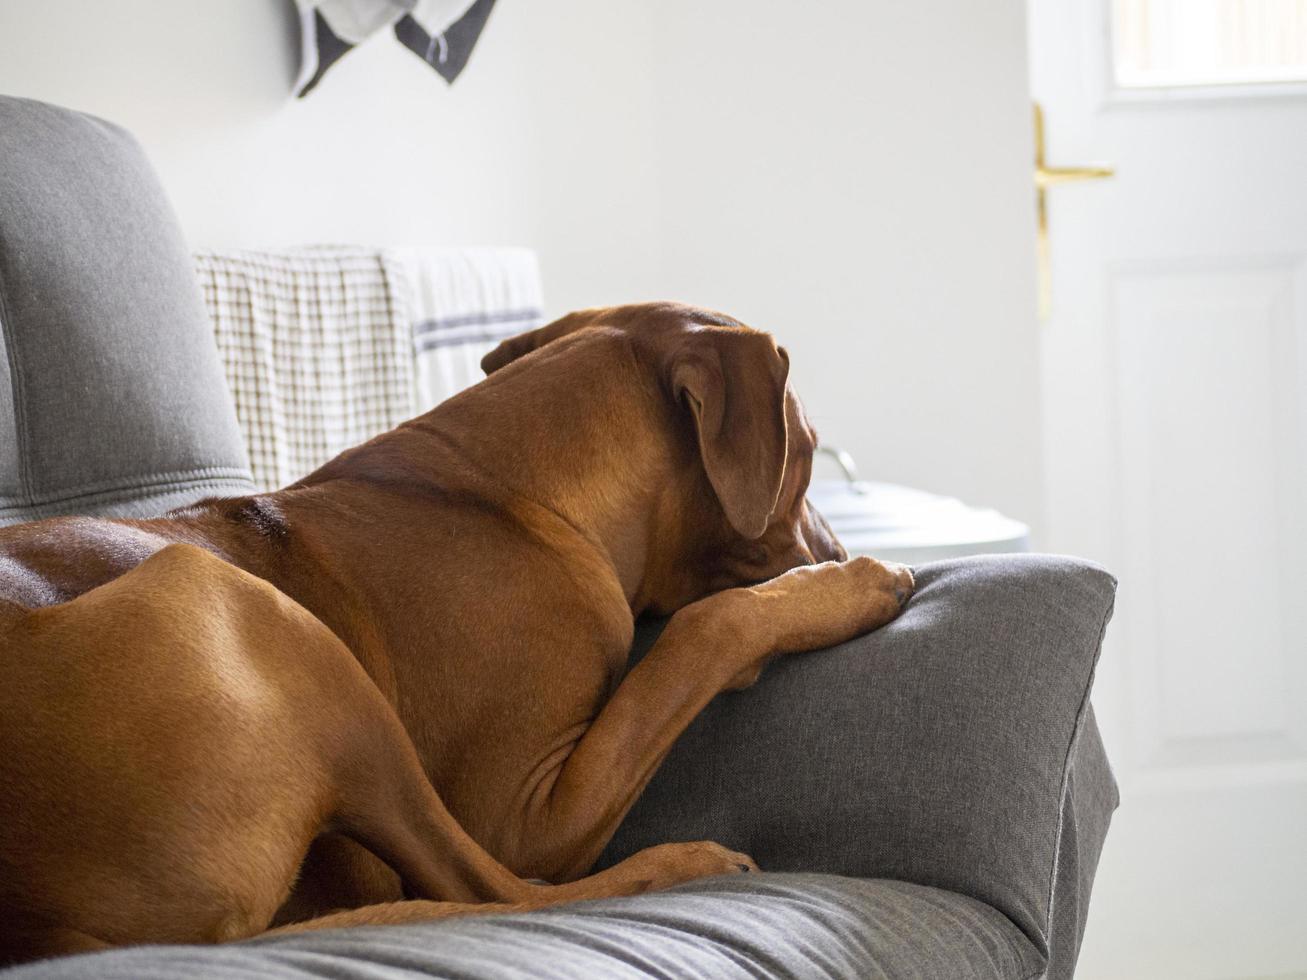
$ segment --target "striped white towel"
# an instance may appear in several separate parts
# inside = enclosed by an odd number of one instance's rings
[[[270,490],[299,479],[341,451],[390,428],[414,414],[415,394],[410,299],[403,268],[387,252],[351,246],[273,251],[202,252],[194,258],[248,451],[255,483]]]
[[[472,248],[452,250],[418,249],[393,249],[389,254],[402,266],[411,287],[417,411],[424,411],[484,378],[479,359],[502,339],[538,327],[542,321],[542,289],[536,253],[527,248]]]

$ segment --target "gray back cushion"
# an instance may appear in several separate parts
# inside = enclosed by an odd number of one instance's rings
[[[33,101],[0,96],[0,524],[69,512],[146,517],[206,496],[251,493],[247,460],[187,246],[153,170],[136,141],[121,128],[90,116]]]

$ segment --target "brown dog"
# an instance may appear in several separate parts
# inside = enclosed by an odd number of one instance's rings
[[[482,362],[490,378],[435,410],[344,454],[279,493],[202,503],[151,522],[60,517],[0,531],[0,962],[131,943],[220,941],[251,936],[280,924],[292,929],[397,921],[628,893],[752,867],[750,859],[710,843],[664,844],[582,879],[682,730],[716,694],[751,684],[771,656],[831,646],[892,620],[913,588],[909,571],[864,559],[849,560],[805,498],[815,437],[787,383],[788,359],[769,336],[707,311],[666,304],[583,311],[503,344]],[[623,678],[635,614],[676,612],[652,651]]]

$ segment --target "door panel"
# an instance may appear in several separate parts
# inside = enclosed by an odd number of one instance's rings
[[[1298,381],[1290,357],[1297,338],[1291,300],[1299,267],[1291,264],[1255,270],[1204,268],[1129,273],[1112,279],[1117,356],[1121,484],[1123,489],[1124,573],[1134,598],[1130,608],[1138,628],[1139,702],[1149,708],[1139,718],[1144,764],[1253,761],[1302,753],[1294,737],[1295,717],[1307,698],[1289,679],[1292,654],[1307,647],[1307,636],[1290,635],[1284,612],[1293,570],[1280,553],[1281,529],[1295,499],[1290,483],[1301,462],[1301,440],[1294,437]]]
[[[1307,244],[1307,90],[1258,97],[1255,89],[1112,93],[1106,0],[1033,0],[1029,6],[1033,95],[1044,105],[1050,164],[1111,162],[1118,172],[1111,182],[1049,190],[1052,312],[1041,333],[1050,547],[1095,557],[1121,576],[1118,613],[1108,636],[1094,697],[1123,796],[1100,865],[1078,977],[1214,978],[1283,976],[1307,969],[1307,675]]]

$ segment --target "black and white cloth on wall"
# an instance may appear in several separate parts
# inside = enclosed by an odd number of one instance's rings
[[[398,40],[425,61],[450,84],[462,72],[485,25],[495,0],[296,0],[301,22],[302,67],[294,88],[297,96],[303,97],[317,85],[328,69],[353,48],[379,33],[391,29]]]

